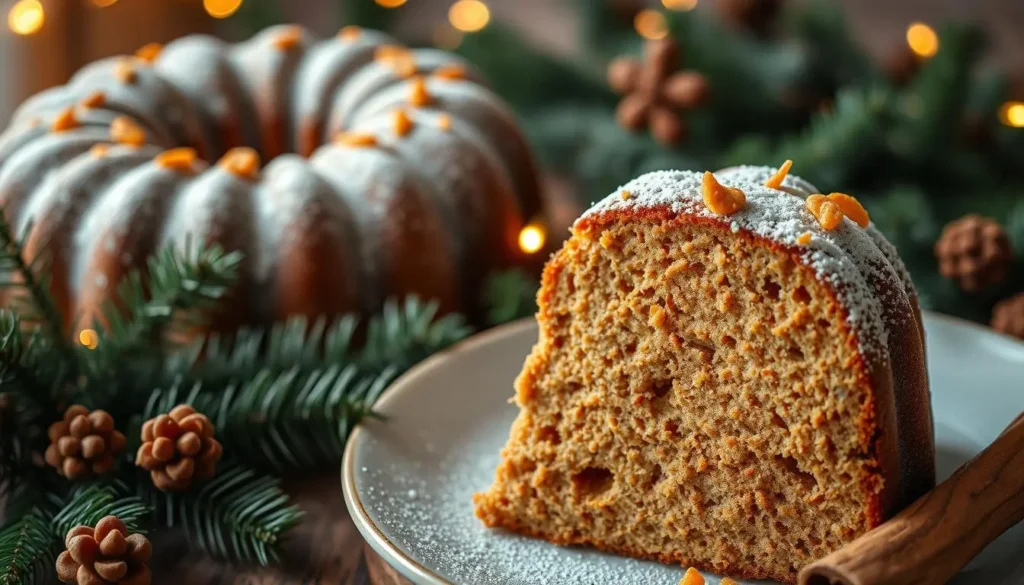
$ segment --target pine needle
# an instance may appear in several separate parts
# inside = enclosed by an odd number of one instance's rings
[[[150,490],[150,499],[168,527],[182,527],[187,534],[189,543],[197,548],[217,557],[236,562],[255,562],[265,566],[278,560],[277,546],[286,532],[302,519],[302,511],[290,504],[288,495],[281,489],[277,478],[260,474],[241,465],[224,462],[214,478],[194,491],[181,494],[167,493]]]
[[[53,569],[56,558],[56,551],[62,541],[51,529],[51,518],[40,509],[34,509],[0,531],[0,585],[26,585],[45,582],[45,578]]]

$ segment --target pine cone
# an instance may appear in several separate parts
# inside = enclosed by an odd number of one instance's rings
[[[82,405],[72,405],[66,411],[62,420],[54,423],[48,428],[48,435],[51,443],[45,453],[45,459],[48,464],[56,468],[59,474],[71,480],[81,479],[94,475],[102,475],[111,471],[115,464],[115,458],[124,451],[126,440],[122,433],[114,429],[114,421],[110,414],[102,410],[90,411]]]
[[[1007,234],[995,220],[975,215],[968,215],[947,225],[935,245],[935,253],[939,263],[940,272],[944,277],[957,280],[962,289],[969,292],[978,292],[1002,282],[1005,278],[1013,257],[1012,249]]]
[[[107,516],[100,520],[95,527],[79,526],[72,528],[66,535],[66,550],[60,554],[56,562],[57,576],[62,583],[82,585],[151,585],[151,572],[147,565],[153,548],[147,538],[140,534],[129,534],[124,524],[115,516]]]
[[[1024,339],[1024,293],[1019,293],[1016,295],[997,303],[994,308],[991,321],[991,327],[999,332],[1019,338]]]
[[[137,452],[136,465],[150,471],[153,484],[162,491],[181,491],[187,489],[195,479],[208,479],[214,475],[215,466],[222,454],[222,445],[214,437],[214,427],[206,416],[196,412],[192,406],[183,404],[176,407],[168,414],[162,414],[146,422],[142,429],[143,444]]]

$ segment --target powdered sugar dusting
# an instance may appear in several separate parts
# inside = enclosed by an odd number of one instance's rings
[[[804,196],[815,188],[795,175],[786,176],[782,191],[766,187],[763,181],[776,170],[765,167],[736,167],[715,174],[722,183],[742,189],[747,197],[746,208],[726,218],[714,214],[704,205],[701,191],[702,173],[687,171],[658,171],[638,177],[599,202],[583,214],[584,218],[612,211],[666,208],[676,213],[729,221],[732,232],[743,230],[785,245],[805,250],[800,256],[802,262],[814,270],[819,279],[833,288],[847,311],[847,321],[857,335],[861,352],[886,361],[888,357],[888,330],[884,304],[895,300],[880,298],[876,291],[878,283],[899,283],[899,275],[881,253],[873,238],[851,220],[845,218],[840,228],[826,232],[805,207]],[[797,239],[805,233],[811,233],[811,241],[803,246]],[[619,194],[624,188],[633,196],[624,201]],[[890,312],[890,318],[905,318],[904,312]],[[890,287],[890,294],[900,294],[903,286]]]
[[[510,422],[505,415],[502,421],[493,420],[474,429],[450,445],[421,444],[420,448],[432,454],[391,459],[387,466],[361,468],[366,486],[359,492],[364,507],[376,516],[375,523],[385,527],[389,539],[424,565],[454,583],[478,585],[677,585],[683,574],[681,567],[615,556],[585,548],[556,546],[547,542],[485,527],[474,515],[471,499],[474,492],[485,490],[492,483]],[[707,574],[707,585],[719,585],[720,578]]]

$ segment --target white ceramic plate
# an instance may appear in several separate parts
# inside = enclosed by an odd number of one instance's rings
[[[376,407],[388,420],[364,422],[352,435],[343,460],[343,481],[346,504],[359,530],[379,554],[414,583],[434,585],[677,585],[683,571],[678,567],[629,559],[580,548],[566,548],[484,527],[473,515],[471,495],[489,486],[517,407],[508,403],[513,381],[537,336],[537,326],[531,319],[486,332],[415,367],[385,392]],[[991,442],[1016,414],[1024,410],[1024,345],[976,325],[926,312],[927,348],[935,416],[940,480]],[[952,582],[956,584],[1017,585],[1024,583],[1024,523],[994,542]],[[709,585],[718,585],[719,578],[707,574]]]

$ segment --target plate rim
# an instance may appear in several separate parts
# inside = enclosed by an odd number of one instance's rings
[[[392,566],[406,577],[431,585],[458,585],[444,579],[422,565],[406,553],[386,536],[372,521],[357,494],[355,483],[355,444],[368,431],[360,422],[349,436],[342,458],[341,475],[344,502],[353,522],[368,544]],[[425,359],[400,376],[385,389],[377,400],[376,405],[384,405],[398,395],[398,390],[409,384],[409,380],[437,367],[450,356],[472,350],[477,346],[491,343],[500,339],[538,326],[535,317],[528,317],[483,331]]]
[[[458,585],[441,577],[415,560],[390,539],[373,523],[358,496],[355,483],[355,449],[357,443],[368,430],[360,422],[349,436],[343,453],[341,475],[344,502],[354,525],[372,549],[401,574],[417,583],[429,585]],[[536,318],[529,317],[483,331],[464,340],[445,350],[431,356],[409,369],[383,391],[376,404],[383,406],[400,394],[400,390],[422,374],[435,368],[452,355],[471,351],[477,347],[537,326]],[[931,319],[953,325],[964,326],[980,334],[990,336],[1020,351],[1024,358],[1024,342],[1013,337],[965,319],[928,310],[921,310],[923,322],[925,314]]]

